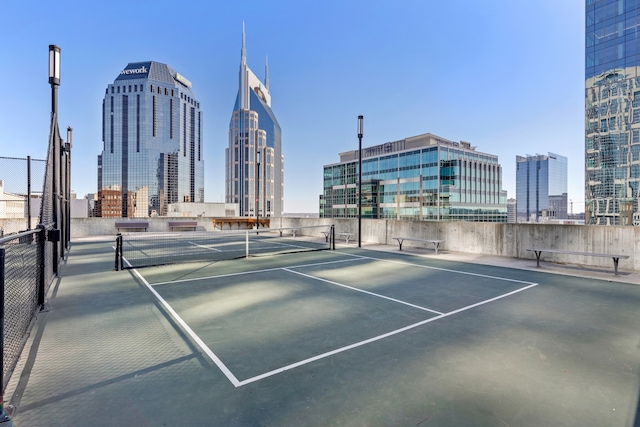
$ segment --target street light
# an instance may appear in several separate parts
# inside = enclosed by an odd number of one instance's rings
[[[256,228],[259,229],[259,214],[260,192],[260,169],[261,151],[257,149],[256,154],[256,163],[257,167],[256,182],[256,201],[255,205],[256,213]]]
[[[60,53],[61,51],[59,47],[55,45],[49,45],[49,83],[52,89],[52,113],[57,113],[57,88],[60,84]]]
[[[359,170],[358,193],[358,247],[361,248],[361,234],[362,212],[362,148],[363,126],[363,115],[358,115],[358,128],[359,150]]]

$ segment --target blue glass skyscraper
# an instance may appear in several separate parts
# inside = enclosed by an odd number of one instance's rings
[[[568,185],[567,158],[558,154],[548,153],[548,155],[522,156],[516,156],[516,222],[538,222],[544,219],[567,219],[567,189]]]
[[[586,185],[585,224],[640,225],[640,64],[638,30],[640,26],[640,6],[637,0],[586,0],[585,128],[585,159]]]
[[[265,66],[265,82],[261,82],[246,64],[245,36],[243,27],[240,71],[239,76],[239,89],[229,127],[229,144],[226,150],[226,203],[238,203],[240,216],[281,216],[283,209],[283,190],[284,161],[281,149],[281,129],[271,107],[271,96],[269,91],[268,66]]]
[[[102,152],[98,157],[98,217],[145,217],[166,214],[168,204],[178,202],[204,202],[204,169],[202,135],[202,114],[199,103],[193,94],[191,82],[167,65],[152,61],[129,63],[112,84],[108,85],[103,102]]]

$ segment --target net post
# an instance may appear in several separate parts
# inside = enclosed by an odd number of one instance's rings
[[[116,237],[115,261],[114,271],[120,271],[122,266],[122,234],[118,233]]]
[[[331,250],[335,250],[335,225],[332,224],[331,226],[331,230],[330,235],[331,233],[330,242],[330,246]]]
[[[249,230],[247,229],[245,233],[245,257],[248,258],[249,256]]]

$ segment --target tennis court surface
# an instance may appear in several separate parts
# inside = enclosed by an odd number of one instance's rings
[[[16,409],[12,418],[17,425],[369,426],[640,426],[637,416],[640,379],[640,287],[635,273],[615,280],[588,278],[597,274],[588,270],[574,271],[582,276],[551,273],[541,269],[508,268],[515,260],[505,259],[502,266],[458,261],[439,255],[416,256],[389,250],[356,249],[353,245],[340,245],[334,250],[299,252],[276,256],[194,262],[114,271],[114,240],[74,241],[61,278],[48,295],[49,311],[39,316],[4,398]]]

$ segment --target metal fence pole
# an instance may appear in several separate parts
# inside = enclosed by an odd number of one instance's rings
[[[5,287],[5,264],[6,248],[0,248],[0,404],[3,405],[4,403],[3,395],[4,391],[4,349],[5,345],[4,340],[4,309],[5,303],[4,301],[5,297],[4,293]]]
[[[31,230],[31,157],[27,155],[27,230]]]
[[[46,255],[46,228],[43,224],[39,224],[38,228],[40,229],[38,240],[38,264],[40,271],[38,282],[38,296],[37,303],[41,311],[44,309],[45,297],[46,266],[46,261],[45,263]]]

